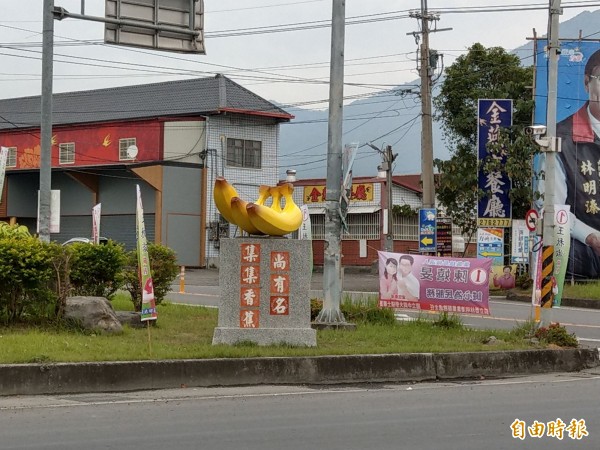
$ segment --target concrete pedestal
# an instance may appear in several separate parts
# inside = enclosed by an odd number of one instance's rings
[[[316,346],[316,330],[311,328],[309,291],[311,279],[311,241],[269,237],[259,238],[254,237],[250,238],[221,239],[219,281],[221,293],[219,308],[218,325],[213,334],[213,344],[232,344],[248,341],[263,345],[271,345],[284,344],[298,346]]]

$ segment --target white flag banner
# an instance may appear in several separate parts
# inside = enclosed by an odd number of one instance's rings
[[[307,205],[300,206],[300,210],[301,208],[303,218],[301,226],[298,233],[298,239],[307,239],[312,240],[312,234],[310,214]]]
[[[92,212],[92,240],[94,244],[99,244],[100,230],[101,208],[101,203],[99,203],[93,207]]]
[[[8,155],[9,149],[6,147],[0,147],[0,203],[2,200],[3,186],[4,184],[5,174]]]
[[[50,205],[50,213],[49,232],[54,234],[60,233],[60,190],[51,190]],[[38,189],[38,193],[37,218],[38,216],[36,232],[39,233],[40,229],[39,216],[40,218],[40,192]]]

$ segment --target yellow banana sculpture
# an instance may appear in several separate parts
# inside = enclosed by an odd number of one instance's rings
[[[249,234],[261,235],[265,234],[252,224],[248,215],[246,207],[248,203],[238,197],[232,197],[230,204],[234,221],[232,221]],[[268,186],[259,186],[259,196],[255,203],[261,205],[270,197],[270,191]]]
[[[230,223],[235,224],[234,217],[231,207],[231,201],[234,197],[238,197],[238,193],[232,185],[227,182],[225,178],[221,177],[216,177],[213,193],[213,198],[216,205],[222,216]]]
[[[273,199],[273,203],[270,208],[263,205],[259,205],[250,203],[246,207],[251,223],[258,229],[264,233],[273,236],[282,236],[297,230],[300,226],[302,222],[302,213],[299,207],[295,203],[292,197],[293,187],[290,183],[270,188]],[[283,195],[285,202],[285,207],[281,208],[280,200]]]
[[[289,183],[274,187],[260,186],[258,199],[253,203],[248,203],[238,197],[237,190],[222,177],[217,177],[214,188],[213,197],[216,205],[220,212],[227,221],[238,226],[249,234],[266,234],[274,236],[282,236],[298,229],[302,222],[302,212],[294,202],[292,197],[293,185]],[[273,197],[271,207],[263,205],[269,197]],[[281,197],[285,198],[285,207],[281,208]]]

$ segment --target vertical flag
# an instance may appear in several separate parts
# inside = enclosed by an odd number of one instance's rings
[[[99,203],[93,207],[92,212],[92,240],[94,244],[99,244],[100,230],[101,208],[101,203]]]
[[[146,235],[145,230],[143,214],[143,207],[139,185],[136,185],[137,196],[136,221],[137,248],[138,258],[139,276],[141,285],[142,299],[141,321],[156,320],[157,316],[154,294],[153,283],[151,274]]]
[[[342,225],[345,232],[348,232],[348,226],[346,218],[350,200],[352,197],[352,169],[356,154],[357,154],[359,143],[351,143],[344,146],[342,157],[342,167],[343,173],[341,191],[340,206]]]
[[[533,283],[534,287],[532,291],[532,305],[539,307],[541,306],[541,287],[542,279],[541,275],[542,267],[542,241],[541,236],[534,236],[533,239],[532,252],[532,256],[531,258],[533,266],[532,269],[533,279]]]
[[[302,224],[298,232],[298,238],[302,240],[310,240],[311,242],[310,250],[311,268],[311,274],[313,270],[313,261],[312,238],[312,232],[310,215],[308,207],[304,204],[300,206],[303,217]]]
[[[554,232],[555,236],[554,257],[554,275],[557,285],[558,290],[554,297],[553,306],[560,306],[562,298],[565,277],[567,269],[571,240],[570,205],[555,205]]]
[[[8,148],[6,147],[0,147],[0,201],[1,203],[5,174],[6,166],[8,155]]]

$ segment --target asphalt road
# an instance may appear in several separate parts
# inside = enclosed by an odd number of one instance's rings
[[[186,273],[183,295],[180,291],[179,281],[173,285],[173,291],[166,297],[171,301],[179,303],[218,307],[220,295],[218,271],[214,270],[193,270]],[[465,314],[461,315],[464,323],[477,328],[510,329],[532,317],[534,313],[530,304],[506,300],[505,297],[497,296],[490,300],[491,316],[480,316]],[[595,310],[570,307],[552,308],[549,320],[565,325],[569,331],[577,336],[581,344],[592,347],[600,347],[600,310]],[[343,281],[344,293],[353,292],[355,296],[361,297],[377,291],[379,287],[377,275],[366,273],[345,274]],[[323,289],[321,273],[314,273],[311,282],[311,289],[314,295],[319,295]],[[416,317],[418,313],[400,310],[398,316],[407,320]]]
[[[600,390],[600,371],[596,369],[574,374],[557,374],[507,379],[458,382],[332,387],[276,386],[185,389],[115,394],[85,394],[66,396],[0,397],[1,449],[87,450],[106,449],[200,449],[289,450],[320,449],[337,450],[366,449],[414,449],[479,450],[483,448],[498,450],[518,448],[548,450],[572,448],[597,450],[600,446],[600,419],[597,394]],[[526,429],[535,422],[557,424],[559,418],[565,425],[563,440],[548,434],[548,429],[539,437],[531,437]],[[523,422],[524,439],[514,438],[511,426],[517,418]],[[574,426],[569,428],[582,439],[571,438],[567,429],[574,418]]]

